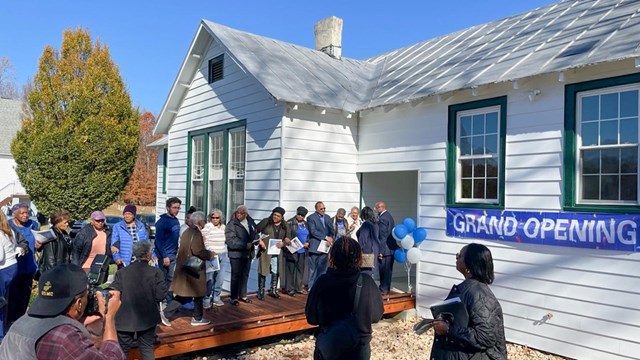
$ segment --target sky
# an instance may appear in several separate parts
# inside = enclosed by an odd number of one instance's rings
[[[321,19],[334,15],[344,19],[342,38],[343,57],[364,59],[472,26],[504,18],[556,2],[552,0],[398,0],[392,1],[364,0],[287,0],[219,0],[93,1],[67,0],[63,1],[37,0],[30,1],[0,0],[0,57],[7,56],[14,68],[14,79],[19,88],[35,76],[39,59],[46,45],[60,49],[63,30],[81,27],[89,31],[94,41],[98,39],[109,47],[112,59],[119,68],[131,96],[133,105],[158,116],[184,59],[201,19],[206,19],[226,26],[307,47],[314,48],[313,24]]]

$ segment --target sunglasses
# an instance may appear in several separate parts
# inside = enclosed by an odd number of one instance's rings
[[[94,219],[94,221],[99,223],[103,223],[106,221],[103,219],[99,219],[101,220]]]
[[[317,209],[319,210],[325,210],[325,208],[323,207],[321,208]]]
[[[211,216],[211,219],[220,219],[220,217],[219,216],[215,217],[217,216]]]

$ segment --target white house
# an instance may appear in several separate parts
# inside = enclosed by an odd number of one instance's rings
[[[16,164],[10,149],[11,143],[17,132],[21,126],[22,103],[18,100],[0,98],[0,170],[0,206],[8,206],[24,199],[28,199],[25,189],[21,184],[15,171]]]
[[[329,29],[328,38],[321,33],[313,50],[202,21],[160,115],[155,133],[166,134],[158,174],[158,212],[164,212],[164,197],[177,196],[203,210],[218,207],[230,214],[236,205],[245,203],[254,217],[262,218],[278,204],[291,213],[301,204],[311,208],[316,200],[324,201],[331,215],[338,208],[386,200],[397,222],[409,215],[429,230],[418,266],[417,303],[420,315],[429,315],[428,305],[445,297],[452,285],[462,279],[455,269],[455,254],[467,242],[487,244],[493,254],[497,276],[492,288],[503,306],[507,340],[579,359],[632,359],[640,355],[640,254],[636,253],[640,198],[638,194],[638,125],[640,82],[640,1],[582,0],[561,2],[490,23],[479,25],[365,60],[340,58],[340,20],[329,17],[316,30]]]

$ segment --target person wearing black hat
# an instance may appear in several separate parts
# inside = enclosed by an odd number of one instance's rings
[[[130,265],[132,259],[132,253],[133,243],[139,241],[148,241],[149,237],[145,225],[139,220],[135,218],[137,211],[136,205],[128,204],[123,211],[123,220],[117,223],[113,227],[111,237],[111,250],[113,259],[119,268]]]
[[[115,318],[120,306],[120,291],[111,290],[106,313],[102,293],[98,292],[98,301],[104,321],[104,330],[100,350],[95,346],[87,330],[79,321],[83,315],[88,301],[87,275],[80,266],[73,264],[58,265],[40,276],[38,287],[38,295],[30,307],[27,314],[19,318],[12,326],[0,346],[0,359],[111,359],[125,359],[124,353],[118,344],[115,325]]]
[[[291,296],[298,294],[307,294],[303,287],[304,279],[304,269],[306,265],[307,251],[309,244],[307,241],[309,234],[308,224],[305,220],[308,211],[305,207],[301,206],[296,209],[296,215],[288,221],[291,233],[291,238],[297,238],[304,246],[293,254],[286,247],[283,251],[284,265],[284,289],[287,294]]]
[[[288,224],[284,220],[285,210],[281,207],[276,207],[268,218],[263,219],[256,227],[257,231],[269,236],[259,241],[259,248],[257,257],[259,258],[258,273],[258,292],[257,296],[259,300],[264,300],[264,291],[267,275],[271,274],[271,286],[269,291],[269,295],[274,298],[281,298],[277,291],[278,278],[279,274],[278,268],[279,258],[283,255],[281,250],[278,255],[272,255],[268,253],[269,243],[273,240],[283,240],[275,245],[279,250],[284,246],[290,244],[290,232]]]

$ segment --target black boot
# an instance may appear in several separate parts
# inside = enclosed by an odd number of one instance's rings
[[[280,298],[280,296],[277,291],[278,278],[278,274],[276,273],[271,273],[271,287],[269,291],[269,295],[274,298]]]
[[[257,298],[260,300],[264,300],[266,278],[266,276],[260,275],[259,275],[258,280],[258,287]]]

